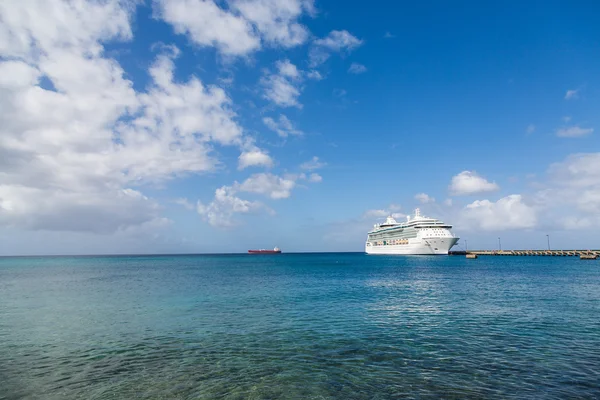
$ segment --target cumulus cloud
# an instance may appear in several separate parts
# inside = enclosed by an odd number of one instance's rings
[[[455,196],[466,195],[471,195],[499,190],[499,186],[494,182],[490,182],[473,171],[463,171],[452,178],[449,188],[451,194]]]
[[[234,214],[245,214],[258,211],[264,206],[260,203],[242,199],[236,196],[236,190],[228,186],[224,186],[216,189],[214,198],[210,203],[206,205],[199,201],[197,204],[197,212],[211,225],[217,227],[230,227],[238,224],[234,219]]]
[[[191,41],[201,46],[214,46],[227,55],[243,55],[259,49],[261,45],[260,37],[256,35],[250,22],[241,16],[233,14],[222,9],[213,0],[158,0],[156,3],[159,16],[174,27],[175,33],[187,35]]]
[[[263,97],[268,100],[281,107],[293,107],[302,108],[302,104],[299,103],[298,99],[301,93],[301,83],[300,74],[295,66],[286,60],[276,62],[277,73],[269,72],[261,78],[260,83],[264,91]]]
[[[287,48],[299,45],[305,42],[309,36],[309,31],[305,26],[298,23],[298,19],[305,13],[312,15],[314,11],[313,1],[303,0],[287,0],[283,1],[267,0],[229,0],[225,3],[212,0],[155,0],[157,15],[173,26],[176,33],[184,34],[194,43],[200,46],[209,46],[217,48],[222,54],[230,56],[243,56],[260,49],[265,44]]]
[[[263,123],[270,129],[275,132],[281,137],[286,137],[290,135],[302,135],[302,131],[295,128],[292,123],[285,115],[281,114],[278,120],[268,117],[263,118]]]
[[[562,161],[552,164],[548,169],[547,178],[543,181],[537,183],[538,190],[527,194],[507,196],[495,202],[488,200],[478,200],[465,207],[461,212],[458,225],[487,231],[509,229],[522,229],[543,226],[547,229],[582,229],[597,225],[600,221],[600,153],[580,153],[571,155]]]
[[[273,199],[281,199],[290,197],[292,191],[296,185],[296,180],[292,177],[282,177],[268,173],[261,173],[252,175],[240,184],[236,185],[236,187],[239,191],[255,193],[265,195]]]
[[[571,90],[567,90],[567,91],[564,98],[567,100],[573,100],[578,98],[579,96],[579,90],[577,89],[573,89]]]
[[[300,73],[296,66],[289,61],[288,59],[284,59],[276,62],[276,67],[280,75],[288,78],[295,79],[300,78]]]
[[[600,153],[577,153],[568,156],[564,161],[550,165],[548,171],[551,182],[562,186],[576,188],[578,189],[600,185]]]
[[[364,65],[357,63],[352,63],[349,68],[348,71],[349,73],[356,74],[361,74],[366,72],[368,70],[367,69]]]
[[[318,183],[322,182],[323,179],[322,176],[316,173],[311,173],[308,178],[309,181],[314,183]]]
[[[434,203],[435,202],[435,198],[431,197],[425,193],[419,193],[415,195],[414,198],[422,204]]]
[[[315,40],[309,53],[310,65],[313,67],[323,64],[330,56],[332,52],[346,52],[348,53],[363,44],[363,41],[357,38],[345,30],[332,30],[326,37]]]
[[[173,58],[179,53],[173,46],[158,57],[149,69],[150,81],[146,91],[136,92],[117,61],[106,56],[103,46],[105,40],[131,40],[130,13],[135,9],[122,1],[68,2],[55,0],[1,3],[0,48],[0,212],[0,224],[30,229],[104,232],[128,230],[133,226],[160,226],[151,221],[160,221],[160,206],[142,193],[140,185],[162,181],[186,174],[213,171],[219,164],[212,152],[213,144],[240,146],[244,143],[243,129],[236,122],[230,99],[221,88],[205,85],[194,75],[184,82],[175,82]]]
[[[322,177],[315,173],[308,176],[304,174],[289,174],[282,176],[270,173],[255,173],[242,182],[235,182],[229,186],[223,186],[216,190],[214,198],[211,202],[206,204],[199,201],[196,207],[197,212],[211,225],[217,227],[229,227],[237,225],[241,222],[236,219],[236,214],[246,214],[264,211],[272,213],[274,212],[261,202],[247,200],[237,196],[241,192],[261,195],[274,200],[288,199],[298,184],[298,180],[305,180],[312,183],[318,183],[322,181]],[[180,199],[175,201],[187,208],[189,201]]]
[[[537,221],[537,212],[536,208],[525,203],[521,195],[514,194],[500,199],[495,202],[487,200],[477,200],[467,206],[462,210],[461,217],[463,222],[462,226],[469,226],[475,229],[480,229],[486,231],[494,231],[514,229],[524,229],[536,227]]]
[[[570,127],[564,127],[557,130],[556,135],[559,137],[581,137],[593,133],[594,129],[592,128],[582,128],[578,126],[572,126]]]
[[[256,147],[254,147],[241,153],[239,157],[238,164],[238,169],[242,170],[248,167],[255,166],[273,167],[273,161],[267,152]]]
[[[314,14],[314,4],[313,0],[287,0],[283,1],[275,0],[230,0],[229,2],[232,9],[237,11],[248,21],[252,24],[261,35],[264,41],[268,43],[288,48],[299,45],[305,42],[309,36],[309,32],[307,28],[296,21],[306,12],[311,15]]]
[[[320,161],[319,157],[315,156],[314,155],[312,159],[301,164],[300,167],[301,169],[310,171],[318,169],[325,167],[327,163]]]
[[[579,153],[571,155],[561,162],[552,164],[548,169],[549,181],[548,188],[542,191],[545,204],[556,205],[564,205],[569,206],[569,213],[577,213],[577,218],[582,219],[584,218],[596,220],[600,220],[600,153]]]

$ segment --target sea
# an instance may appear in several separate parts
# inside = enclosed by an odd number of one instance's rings
[[[458,399],[600,399],[600,262],[572,257],[482,257],[471,261],[462,256],[369,256],[362,253],[324,253],[318,254],[41,257],[0,257],[0,399]]]

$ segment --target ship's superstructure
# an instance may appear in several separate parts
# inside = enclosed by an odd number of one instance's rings
[[[264,249],[248,250],[248,253],[251,254],[281,254],[281,250],[277,247],[273,248],[275,249]]]
[[[433,255],[448,254],[448,251],[455,245],[459,238],[454,236],[451,231],[452,226],[445,223],[437,219],[421,216],[419,208],[416,208],[414,217],[408,216],[406,222],[397,222],[392,216],[388,216],[385,222],[381,224],[375,224],[373,229],[368,234],[365,250],[367,254],[394,254],[417,255]]]

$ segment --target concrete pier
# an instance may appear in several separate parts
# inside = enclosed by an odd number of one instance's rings
[[[589,259],[594,259],[600,257],[600,250],[470,250],[468,251],[450,251],[448,255],[467,255],[471,254],[479,256],[574,256]]]

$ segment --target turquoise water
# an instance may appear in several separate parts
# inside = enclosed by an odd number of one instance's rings
[[[174,256],[46,258],[0,258],[0,399],[310,399],[473,398],[596,398],[600,396],[600,262],[548,257],[481,257],[475,261],[459,257],[393,257],[358,254],[287,254],[270,256]]]

